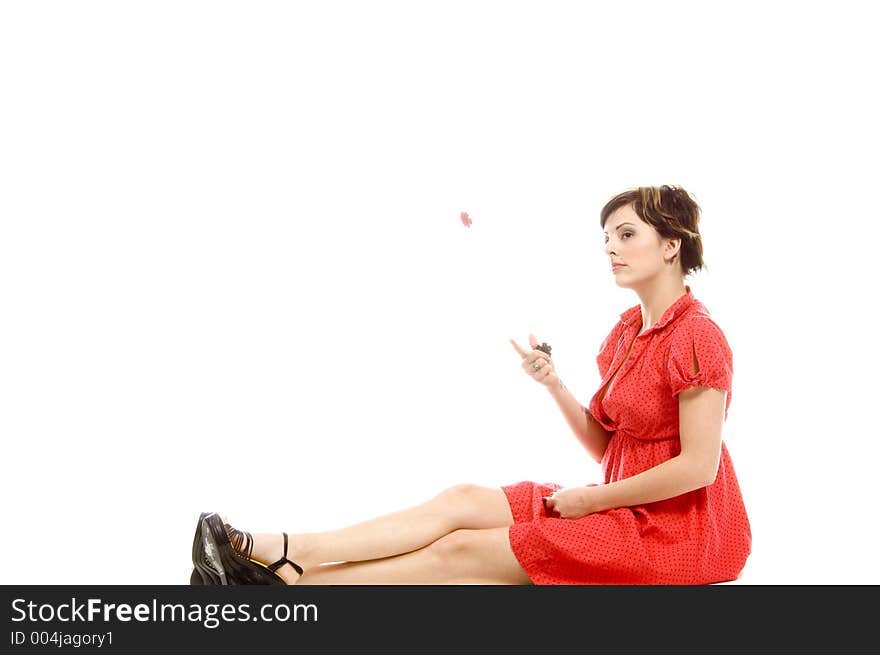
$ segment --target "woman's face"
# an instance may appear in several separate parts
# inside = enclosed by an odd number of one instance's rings
[[[610,215],[605,224],[605,252],[608,257],[616,283],[621,287],[633,288],[669,272],[670,267],[666,262],[676,253],[679,241],[661,238],[658,232],[649,224],[641,220],[630,203],[618,209]]]

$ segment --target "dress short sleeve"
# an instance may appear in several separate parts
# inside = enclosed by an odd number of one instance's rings
[[[728,391],[728,403],[732,385],[733,368],[732,353],[723,331],[710,318],[698,317],[682,322],[676,329],[670,340],[670,347],[668,363],[668,374],[673,396],[677,395],[683,390],[694,387],[711,387]]]

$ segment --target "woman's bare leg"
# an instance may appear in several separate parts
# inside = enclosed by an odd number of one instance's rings
[[[390,557],[368,561],[327,564],[309,568],[296,583],[305,585],[414,584],[532,584],[510,549],[507,526],[497,528],[456,530],[415,551]]]
[[[382,559],[417,550],[456,530],[508,527],[514,521],[503,489],[468,484],[452,486],[428,501],[416,506],[340,529],[326,532],[289,534],[288,558],[306,569],[330,562],[351,562]],[[268,564],[278,559],[283,554],[283,537],[279,534],[259,533],[254,535],[252,557],[256,560]],[[277,572],[288,582],[296,581],[297,575],[291,566],[285,565]]]

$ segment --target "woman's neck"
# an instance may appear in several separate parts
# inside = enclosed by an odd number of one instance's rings
[[[656,323],[668,308],[687,292],[683,277],[679,278],[670,278],[659,281],[652,287],[637,292],[640,298],[642,314],[642,327],[639,334],[644,332]]]

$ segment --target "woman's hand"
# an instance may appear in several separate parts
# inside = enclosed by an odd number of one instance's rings
[[[548,516],[570,519],[575,519],[595,512],[598,508],[594,502],[593,489],[595,485],[584,487],[577,487],[563,488],[544,498],[544,503]]]
[[[531,351],[525,350],[515,341],[511,337],[510,341],[514,348],[521,357],[523,370],[531,377],[538,382],[544,385],[549,389],[556,389],[561,385],[561,381],[555,370],[551,357],[546,353],[540,350],[535,350],[539,343],[533,334],[529,334],[529,343],[532,349]]]

